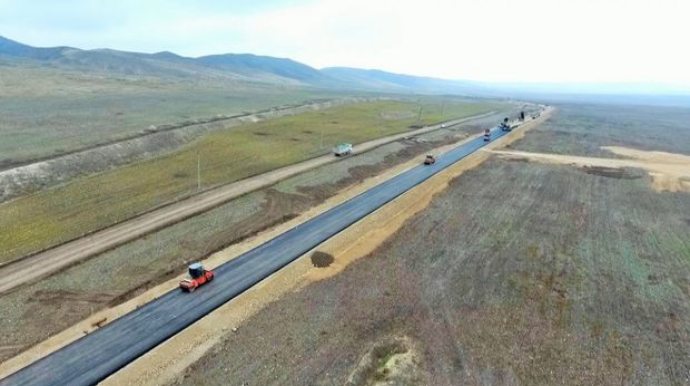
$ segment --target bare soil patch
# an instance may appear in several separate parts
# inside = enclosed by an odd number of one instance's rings
[[[344,384],[346,386],[379,386],[388,385],[411,386],[425,384],[424,374],[420,370],[421,359],[412,342],[407,336],[400,338],[390,338],[376,344],[368,350],[359,362],[353,372]]]

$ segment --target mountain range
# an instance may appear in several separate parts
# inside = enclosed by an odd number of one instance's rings
[[[289,85],[336,89],[402,93],[451,94],[491,97],[510,97],[548,100],[607,101],[622,103],[626,101],[644,104],[654,103],[653,99],[660,103],[690,105],[690,90],[681,87],[647,83],[612,83],[606,84],[584,83],[490,83],[461,80],[453,80],[397,74],[380,70],[337,67],[317,69],[291,59],[249,54],[226,54],[205,56],[194,58],[181,56],[167,51],[150,54],[104,49],[87,50],[65,46],[45,48],[34,47],[0,36],[0,66],[11,66],[32,65],[100,74],[106,76],[134,76],[179,79],[214,79],[277,85]]]
[[[89,72],[133,76],[173,78],[215,78],[251,82],[359,90],[400,92],[444,93],[474,94],[485,90],[477,82],[447,80],[398,74],[377,70],[367,70],[343,67],[317,69],[291,59],[249,54],[228,54],[204,56],[195,58],[181,56],[168,51],[151,54],[104,49],[85,50],[66,46],[44,48],[34,47],[0,36],[0,65],[14,65],[29,64]]]

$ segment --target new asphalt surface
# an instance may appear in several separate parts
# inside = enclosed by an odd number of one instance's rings
[[[97,383],[206,315],[325,241],[382,206],[451,165],[486,145],[482,138],[476,138],[438,157],[435,165],[415,167],[329,210],[217,268],[214,281],[190,293],[174,290],[28,366],[0,381],[0,386],[19,385],[42,385],[49,386],[72,385],[92,385]],[[495,128],[492,131],[492,141],[507,134]]]

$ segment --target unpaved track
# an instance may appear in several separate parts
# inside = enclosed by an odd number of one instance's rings
[[[35,281],[78,262],[138,238],[144,235],[209,210],[232,199],[264,187],[272,185],[281,180],[337,160],[331,155],[326,155],[300,163],[277,169],[273,171],[217,188],[139,216],[105,229],[67,243],[1,266],[0,275],[3,279],[0,283],[0,295],[25,283]],[[365,152],[380,146],[409,136],[422,134],[439,129],[441,125],[436,125],[363,143],[356,146],[356,152]],[[496,114],[496,111],[480,115],[448,122],[446,126],[454,125]]]
[[[522,159],[537,162],[576,166],[585,168],[598,167],[608,168],[615,171],[624,168],[633,168],[643,170],[650,174],[652,187],[658,192],[667,191],[673,192],[684,191],[690,191],[690,156],[656,151],[646,151],[614,146],[607,146],[602,149],[627,158],[608,158],[590,157],[515,151],[493,151],[491,152],[505,158]]]

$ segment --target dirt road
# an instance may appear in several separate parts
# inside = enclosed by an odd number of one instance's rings
[[[650,175],[652,187],[658,192],[665,191],[673,192],[690,191],[690,156],[656,151],[644,151],[615,146],[603,147],[612,153],[627,158],[612,158],[590,157],[554,154],[513,151],[491,151],[505,158],[574,166],[583,168],[590,174],[601,175],[619,178],[637,178],[634,173],[627,172],[624,168],[632,168],[646,171]]]
[[[67,243],[0,267],[0,277],[4,278],[0,286],[0,294],[8,291],[24,283],[34,281],[102,252],[136,239],[146,234],[206,211],[232,199],[258,189],[272,185],[279,181],[322,165],[337,161],[331,154],[282,168],[215,189],[142,215]],[[405,133],[382,138],[356,145],[355,152],[364,152],[385,144],[407,137],[421,134],[440,129],[442,125],[436,125]],[[492,112],[473,117],[448,122],[444,124],[445,127],[496,114]]]

